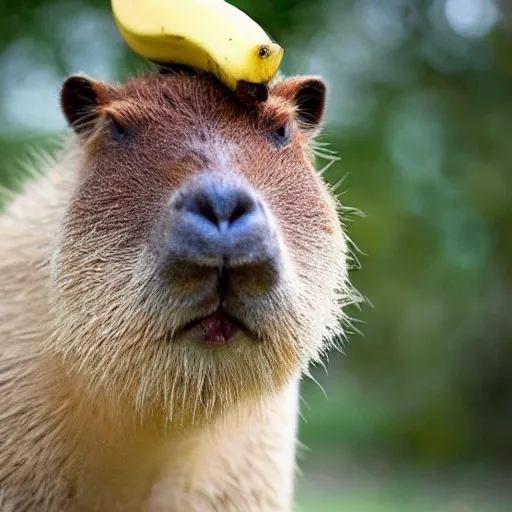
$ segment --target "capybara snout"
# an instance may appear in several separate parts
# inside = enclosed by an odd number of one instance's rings
[[[205,173],[193,178],[178,190],[170,202],[171,230],[169,234],[169,251],[173,257],[183,262],[202,266],[231,268],[254,264],[271,263],[278,258],[279,248],[275,228],[271,220],[270,215],[258,193],[242,180],[233,175],[219,173]]]

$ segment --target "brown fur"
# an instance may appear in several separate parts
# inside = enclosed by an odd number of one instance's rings
[[[0,294],[0,510],[5,511],[290,511],[293,503],[294,452],[299,378],[310,362],[318,360],[332,334],[340,331],[340,303],[351,300],[346,275],[346,247],[334,199],[314,169],[309,145],[317,127],[301,114],[297,96],[309,79],[298,78],[276,83],[267,102],[252,108],[238,104],[224,88],[206,76],[173,75],[140,77],[116,88],[93,82],[97,106],[75,123],[76,135],[58,163],[14,200],[0,218],[0,271],[3,282]],[[256,268],[235,272],[230,286],[239,294],[232,306],[256,335],[257,341],[239,337],[228,347],[213,349],[176,338],[178,329],[193,314],[200,315],[211,307],[210,298],[196,299],[207,276],[174,266],[163,277],[158,268],[163,244],[159,237],[168,197],[198,171],[238,174],[261,195],[276,224],[284,259],[278,285],[264,290],[265,276]],[[292,142],[279,149],[269,141],[268,134],[289,120],[292,124]],[[111,116],[131,131],[121,146],[110,136]],[[70,120],[76,122],[64,90],[62,107]]]

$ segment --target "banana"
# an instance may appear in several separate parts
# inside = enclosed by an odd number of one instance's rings
[[[258,24],[242,11],[222,0],[112,0],[112,10],[117,27],[128,46],[139,55],[160,64],[174,64],[185,65],[215,74],[220,81],[235,92],[243,88],[248,95],[260,100],[267,99],[260,86],[265,86],[275,75],[281,62],[284,51],[278,44],[274,43]]]

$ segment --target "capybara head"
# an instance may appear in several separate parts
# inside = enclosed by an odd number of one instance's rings
[[[174,74],[141,76],[115,88],[77,75],[66,80],[62,89],[62,108],[75,133],[77,183],[64,217],[53,261],[51,289],[55,324],[52,348],[69,360],[69,367],[94,390],[130,401],[140,413],[162,412],[171,421],[187,422],[207,419],[230,407],[275,393],[319,357],[329,338],[340,332],[341,304],[348,296],[345,239],[339,221],[336,201],[314,168],[311,141],[317,133],[325,106],[325,85],[315,76],[281,80],[271,87],[268,101],[254,105],[240,104],[228,89],[207,75]]]

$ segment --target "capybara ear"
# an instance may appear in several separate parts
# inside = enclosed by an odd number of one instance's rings
[[[67,78],[64,82],[61,89],[61,108],[69,124],[75,132],[81,134],[90,130],[99,114],[98,108],[107,103],[111,89],[109,86],[97,81],[92,80],[84,76],[74,75]]]
[[[324,114],[326,101],[326,86],[324,82],[321,78],[312,76],[306,76],[287,79],[277,83],[272,90],[272,94],[278,96],[282,97],[294,103],[297,109],[296,114],[298,120],[303,130],[309,133],[314,133],[320,125]]]

